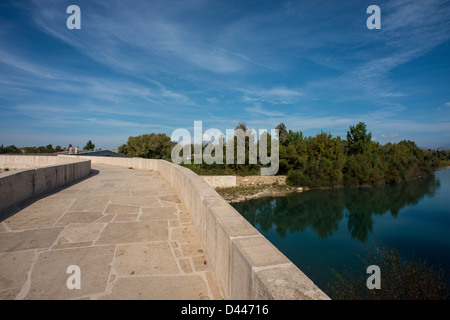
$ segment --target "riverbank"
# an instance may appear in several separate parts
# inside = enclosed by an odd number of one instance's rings
[[[323,190],[340,188],[344,188],[344,186],[327,187],[312,188],[291,186],[284,184],[268,184],[250,185],[247,184],[234,187],[222,188],[214,188],[228,203],[235,203],[253,199],[257,199],[267,197],[281,197],[289,194],[302,192],[312,190]],[[446,170],[450,169],[450,166],[442,166],[434,171],[442,170]],[[369,188],[375,186],[373,185],[361,185],[352,187]],[[421,176],[403,181],[410,181],[423,177]]]
[[[216,190],[227,202],[232,203],[240,202],[252,199],[256,199],[266,197],[281,197],[293,193],[299,193],[310,190],[307,188],[297,187],[285,185],[279,185],[265,184],[263,185],[248,185],[226,188],[216,188]]]

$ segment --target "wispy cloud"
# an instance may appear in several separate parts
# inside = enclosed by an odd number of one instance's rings
[[[275,111],[271,111],[262,109],[261,104],[256,102],[257,103],[254,103],[252,107],[245,108],[246,112],[250,115],[257,116],[278,117],[282,117],[286,115],[285,114],[280,112]]]
[[[398,133],[395,133],[387,135],[383,134],[382,133],[381,138],[386,139],[391,139],[389,140],[395,139],[399,137],[399,134]]]
[[[299,99],[305,94],[298,89],[292,89],[281,87],[274,87],[267,89],[242,89],[243,93],[244,91],[243,101],[248,102],[258,101],[263,102],[267,102],[273,104],[291,104],[299,101]]]

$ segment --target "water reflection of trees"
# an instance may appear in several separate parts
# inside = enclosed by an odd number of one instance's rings
[[[283,238],[288,231],[292,233],[304,231],[309,227],[322,239],[329,237],[338,229],[338,225],[345,215],[348,219],[348,230],[352,238],[360,241],[365,242],[372,231],[373,222],[372,215],[382,215],[389,212],[395,218],[404,206],[417,204],[425,195],[433,196],[440,185],[439,180],[433,177],[429,177],[403,183],[365,188],[347,188],[318,191],[311,191],[300,194],[295,194],[277,198],[263,198],[234,204],[235,208],[253,225],[259,225],[262,231],[266,232],[274,226],[278,235]]]

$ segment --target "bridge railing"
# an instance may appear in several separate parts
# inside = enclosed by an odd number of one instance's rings
[[[35,197],[63,186],[83,178],[89,175],[91,171],[90,159],[74,159],[51,156],[35,155],[0,155],[0,168],[4,169],[8,168],[10,171],[0,174],[0,212],[25,200]]]

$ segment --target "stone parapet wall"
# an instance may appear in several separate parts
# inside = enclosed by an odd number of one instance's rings
[[[206,254],[220,286],[225,299],[243,299],[247,300],[260,299],[330,299],[314,283],[257,230],[238,212],[231,206],[202,178],[187,168],[162,160],[134,158],[129,159],[124,158],[96,157],[82,156],[94,163],[145,170],[156,170],[172,186],[190,213]]]
[[[34,168],[46,166],[64,164],[69,163],[80,162],[74,158],[59,157],[55,155],[9,155],[0,155],[0,168],[3,169],[7,168],[10,169],[19,169]]]
[[[68,159],[60,158],[53,156],[40,156],[0,155],[0,163],[3,168],[22,169],[18,172],[11,172],[10,174],[0,177],[0,211],[4,210],[20,202],[45,193],[85,177],[89,175],[91,171],[91,165],[89,160]]]

